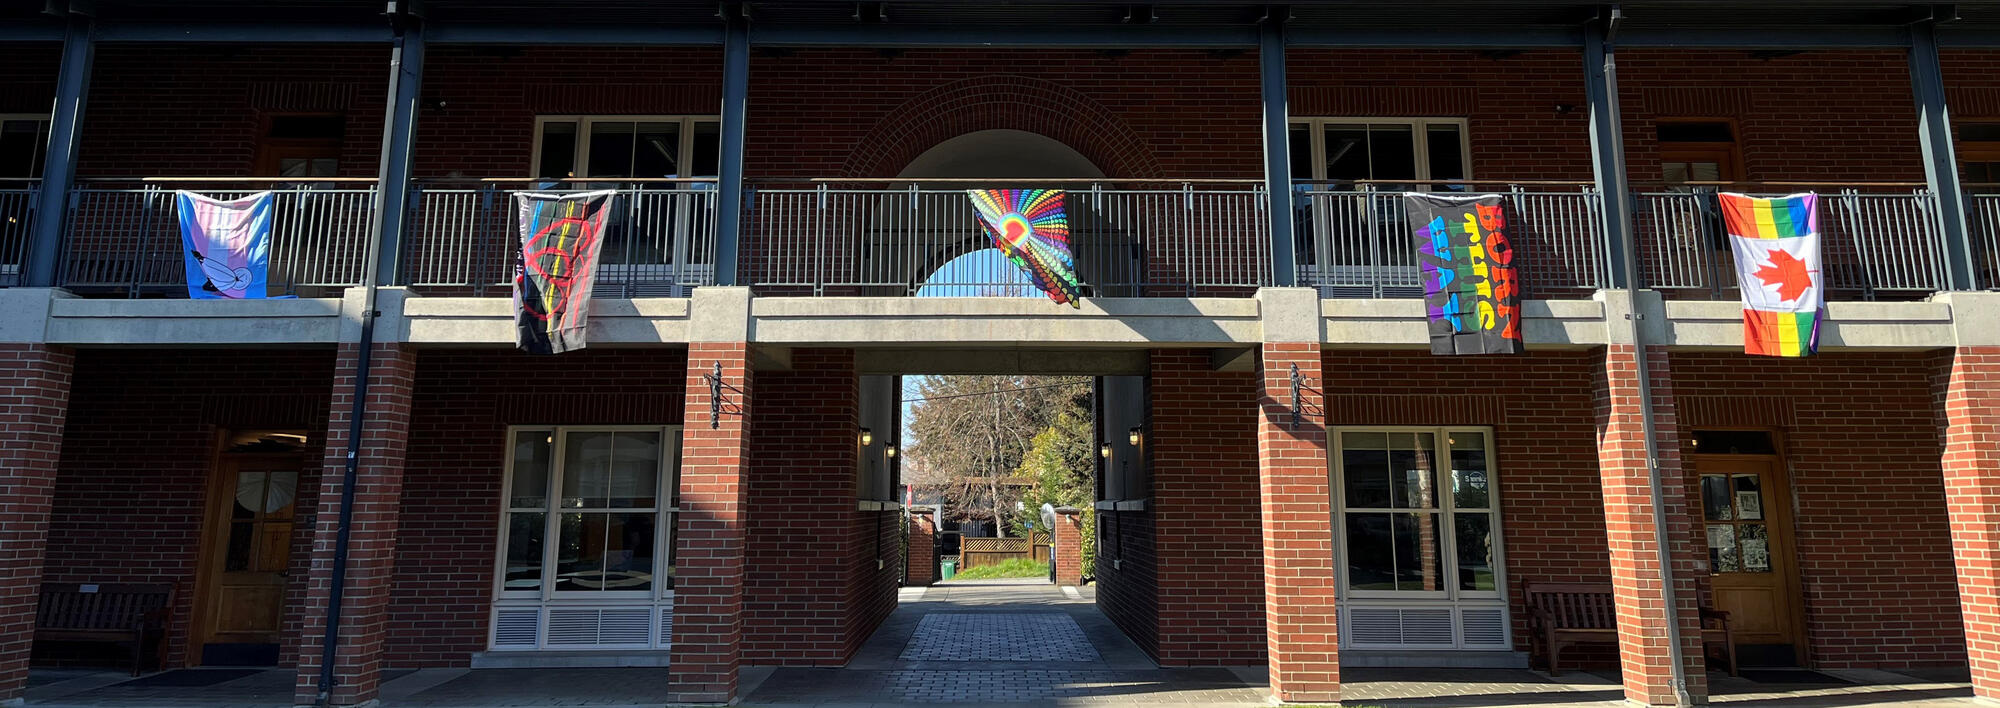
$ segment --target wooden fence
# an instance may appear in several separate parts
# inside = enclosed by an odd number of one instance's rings
[[[1048,563],[1050,558],[1050,538],[1046,532],[1036,532],[1029,538],[1011,537],[999,538],[977,537],[961,538],[960,569],[968,569],[998,564],[1010,559],[1027,559],[1039,563]]]

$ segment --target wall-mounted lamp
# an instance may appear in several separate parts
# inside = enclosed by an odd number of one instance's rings
[[[1137,446],[1141,443],[1142,435],[1140,427],[1131,427],[1128,432],[1128,445]]]
[[[861,445],[866,446],[872,445],[873,441],[872,430],[868,428],[864,427],[860,429],[860,439]]]
[[[1099,452],[1101,458],[1110,459],[1112,455],[1112,446],[1108,443],[1100,444]]]
[[[898,454],[898,447],[894,444],[889,444],[885,446],[885,456],[889,458],[895,458]]]

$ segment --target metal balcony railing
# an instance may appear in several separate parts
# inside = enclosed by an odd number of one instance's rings
[[[1296,268],[1298,285],[1317,288],[1323,298],[1387,298],[1420,297],[1425,293],[1416,258],[1414,236],[1406,219],[1403,196],[1406,189],[1429,187],[1430,191],[1457,196],[1493,193],[1502,194],[1509,237],[1525,298],[1581,297],[1608,284],[1602,213],[1602,195],[1586,184],[1565,182],[1521,183],[1502,185],[1446,182],[1422,185],[1360,184],[1295,184],[1293,204],[1297,214]]]
[[[1968,227],[1973,237],[1975,253],[1974,264],[1977,286],[1986,289],[2000,289],[2000,184],[1968,185],[1969,192],[1966,201]]]
[[[21,284],[36,216],[36,203],[40,181],[31,179],[0,179],[0,287],[12,286]]]
[[[82,293],[173,296],[185,294],[185,272],[175,191],[189,189],[215,199],[236,199],[263,191],[274,192],[268,292],[272,295],[296,294],[337,297],[337,289],[359,285],[367,250],[369,217],[376,204],[373,179],[314,178],[310,183],[259,178],[156,178],[140,180],[79,179],[67,209],[60,285]]]
[[[715,284],[716,206],[715,180],[662,178],[607,181],[494,179],[475,182],[420,181],[412,187],[411,209],[404,246],[404,283],[434,292],[462,290],[474,295],[509,286],[519,249],[515,193],[575,193],[611,189],[618,192],[600,253],[594,295],[600,297],[686,297],[693,287]]]
[[[937,180],[855,180],[757,184],[749,192],[742,255],[744,281],[769,294],[903,296],[1041,296],[1017,268],[997,257],[973,255],[992,248],[965,189],[1010,187],[1064,188],[1072,254],[1087,294],[1103,297],[1192,296],[1245,296],[1271,281],[1267,200],[1261,182],[1156,182],[1121,180],[1050,180],[1011,182],[941,179]]]
[[[1782,194],[1816,189],[1821,193],[1820,217],[1822,263],[1828,300],[1906,297],[1946,289],[1946,264],[1936,194],[1913,185],[1834,186],[1814,184],[1764,183],[1734,187],[1760,194]],[[1634,225],[1643,285],[1681,297],[1738,298],[1734,261],[1721,220],[1715,187],[1696,187],[1682,191],[1644,190],[1634,196]]]

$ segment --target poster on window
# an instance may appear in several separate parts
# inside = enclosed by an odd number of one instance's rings
[[[272,216],[272,192],[261,192],[233,200],[219,200],[189,191],[179,191],[176,202],[182,236],[187,288],[191,299],[266,299]]]
[[[1425,291],[1426,310],[1433,355],[1519,354],[1524,351],[1520,319],[1519,288],[1500,195],[1448,196],[1412,192],[1404,195],[1405,212],[1414,236],[1414,245]]]
[[[611,214],[616,192],[606,190],[572,194],[522,193],[516,195],[520,247],[513,280],[513,300],[517,330],[517,349],[536,354],[554,354],[585,348],[588,312],[607,217]]]

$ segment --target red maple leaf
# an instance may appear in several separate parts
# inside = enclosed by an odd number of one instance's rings
[[[1788,301],[1795,300],[1802,296],[1812,285],[1812,277],[1806,266],[1805,262],[1780,249],[1771,249],[1769,253],[1769,263],[1763,265],[1754,273],[1765,285],[1778,285],[1778,293],[1782,300]]]

